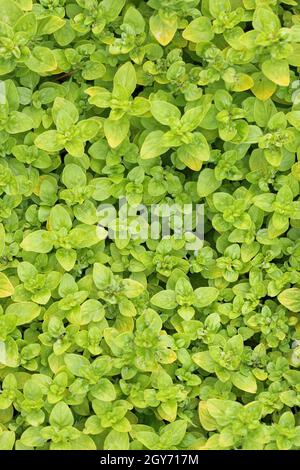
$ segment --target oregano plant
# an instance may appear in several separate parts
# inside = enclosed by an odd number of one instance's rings
[[[300,443],[300,145],[300,3],[296,0],[0,0],[0,450],[177,450],[300,450]]]

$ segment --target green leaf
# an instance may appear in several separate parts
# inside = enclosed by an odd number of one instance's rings
[[[67,188],[74,188],[78,187],[85,186],[87,181],[85,172],[83,170],[81,166],[71,163],[65,166],[62,173],[62,181]]]
[[[193,303],[193,305],[199,308],[205,307],[209,305],[214,302],[217,298],[219,294],[219,290],[213,287],[199,287],[201,288],[197,288],[194,292],[195,299]]]
[[[64,361],[69,371],[76,376],[83,377],[85,372],[86,371],[87,371],[90,366],[89,360],[86,357],[75,354],[66,354],[64,357]]]
[[[10,114],[5,127],[7,132],[11,134],[15,134],[24,132],[28,131],[34,127],[34,124],[32,119],[24,113],[23,113],[16,111],[12,111]]]
[[[172,290],[164,290],[166,291],[161,291],[156,294],[151,298],[151,302],[154,306],[165,309],[173,309],[177,307],[176,297],[176,293]]]
[[[23,14],[22,10],[19,7],[14,1],[2,0],[0,0],[0,10],[2,14],[1,16],[1,20],[8,23],[12,25],[16,23],[17,21]]]
[[[120,88],[121,90],[125,92],[128,97],[132,95],[136,87],[137,81],[135,69],[131,62],[127,62],[121,66],[117,71],[114,76],[113,85],[114,83],[114,92]]]
[[[204,429],[208,431],[212,431],[216,430],[217,427],[216,422],[213,418],[208,412],[207,407],[205,401],[200,401],[199,403],[199,407],[198,411],[199,417],[200,422]]]
[[[4,273],[0,272],[0,298],[4,298],[13,295],[14,291],[14,287],[11,283],[9,279]]]
[[[81,305],[80,310],[80,317],[81,315],[80,325],[83,325],[88,324],[93,321],[98,322],[103,319],[104,315],[105,317],[105,312],[104,308],[100,302],[94,299],[88,299]]]
[[[43,75],[56,69],[57,65],[55,57],[51,50],[49,48],[40,46],[35,46],[32,50],[29,58],[25,61],[25,65],[31,70],[39,74]]]
[[[298,130],[300,130],[300,111],[292,111],[288,113],[287,112],[286,116],[288,120],[288,122]]]
[[[105,74],[106,70],[105,66],[101,63],[96,62],[92,61],[90,61],[86,63],[85,67],[82,72],[82,77],[86,80],[93,80],[97,79],[101,77]]]
[[[107,267],[99,263],[95,263],[93,269],[93,279],[95,284],[97,288],[102,290],[106,289],[111,283],[112,281],[112,274],[111,270]]]
[[[181,124],[184,131],[192,131],[198,127],[201,123],[211,106],[211,101],[210,97],[204,97],[207,98],[202,101],[201,106],[197,106],[192,108],[185,112],[185,113],[181,119]]]
[[[66,24],[66,20],[57,16],[52,15],[48,15],[45,17],[40,19],[38,23],[38,35],[49,35],[59,30]]]
[[[231,377],[232,383],[239,389],[249,393],[256,393],[257,387],[256,380],[254,376],[250,373],[247,375],[242,374],[238,372],[234,372]]]
[[[168,448],[175,445],[176,446],[180,444],[183,439],[185,435],[187,426],[187,422],[183,420],[178,420],[165,426],[161,432],[160,431],[160,436],[163,443]]]
[[[151,102],[151,112],[154,118],[159,122],[170,127],[179,123],[180,117],[181,119],[181,114],[178,108],[170,103],[163,101],[156,100]]]
[[[92,438],[88,436],[82,435],[79,436],[79,437],[71,441],[71,449],[74,450],[97,450],[96,445]]]
[[[289,218],[287,216],[279,214],[280,213],[275,212],[272,217],[271,222],[273,227],[277,230],[281,231],[281,230],[285,231],[285,229],[288,225]]]
[[[195,43],[204,42],[209,42],[214,36],[209,18],[202,16],[192,20],[189,24],[184,30],[182,34],[184,39]]]
[[[216,192],[213,196],[213,203],[216,208],[218,211],[223,212],[232,204],[234,200],[232,196],[229,194],[221,192],[217,193]]]
[[[94,86],[96,87],[91,87],[86,89],[85,91],[90,97],[88,102],[98,107],[103,108],[110,107],[111,101],[111,92],[102,87]]]
[[[28,447],[40,447],[44,445],[46,441],[41,435],[41,433],[42,427],[39,426],[35,427],[30,426],[32,427],[27,428],[22,434],[20,439],[22,444]]]
[[[287,185],[283,185],[279,190],[276,196],[276,201],[277,203],[286,205],[290,204],[293,200],[294,197],[292,189]]]
[[[286,289],[281,292],[278,296],[278,299],[281,304],[289,310],[293,312],[299,312],[300,310],[300,289],[295,287],[294,288]]]
[[[51,240],[49,232],[42,230],[36,230],[28,235],[24,238],[20,245],[23,250],[27,251],[31,251],[39,253],[47,253],[51,251],[53,247],[53,243]]]
[[[120,432],[113,430],[111,430],[106,437],[104,443],[104,447],[103,445],[104,450],[129,450],[129,438],[128,433]]]
[[[74,268],[75,262],[76,264],[77,255],[76,251],[72,249],[59,248],[56,252],[55,256],[60,265],[62,266],[65,271],[70,271]]]
[[[258,30],[264,33],[275,34],[281,28],[280,22],[278,17],[270,8],[260,7],[255,10],[253,18],[253,27]]]
[[[177,28],[177,20],[176,16],[171,17],[167,20],[163,19],[158,15],[153,15],[155,16],[151,16],[149,24],[150,26],[150,30],[153,35],[158,42],[163,46],[168,45],[172,40],[176,32]]]
[[[102,6],[105,12],[106,17],[111,21],[117,18],[123,8],[125,4],[125,0],[103,0],[102,2]]]
[[[276,90],[276,84],[266,78],[263,74],[259,73],[257,73],[252,75],[252,79],[254,80],[254,84],[251,88],[252,93],[256,96],[259,100],[266,101],[273,95]]]
[[[209,414],[213,418],[214,418],[219,426],[223,427],[227,426],[230,421],[230,417],[238,414],[241,409],[242,405],[240,403],[229,400],[215,399],[213,398],[206,401],[207,410]]]
[[[120,300],[119,305],[119,309],[121,314],[127,317],[132,317],[136,315],[137,311],[134,304],[129,300],[126,298],[124,298]]]
[[[214,169],[206,168],[200,172],[199,177],[197,183],[197,192],[200,197],[206,197],[210,194],[216,191],[221,185],[221,181],[217,180],[215,177]]]
[[[136,34],[140,34],[144,31],[145,27],[146,24],[142,14],[135,8],[131,6],[127,9],[127,10],[124,16],[124,23],[125,23],[131,26],[134,30]]]
[[[99,130],[99,123],[95,120],[91,119],[87,119],[79,122],[76,127],[76,132],[80,139],[84,141],[92,140],[97,134]]]
[[[275,200],[275,195],[270,193],[266,193],[268,194],[262,194],[254,197],[253,200],[254,205],[259,208],[266,212],[272,212],[273,210],[273,204]]]
[[[68,231],[72,226],[72,221],[68,211],[62,206],[60,205],[55,205],[55,206],[51,208],[50,213],[48,218],[48,222],[47,226],[48,230],[54,231],[58,231],[62,229],[66,229]]]
[[[74,419],[71,411],[67,404],[63,402],[58,402],[53,408],[51,412],[49,417],[49,421],[51,425],[57,428],[62,429],[68,426],[72,426],[74,421]]]
[[[0,450],[12,450],[14,446],[15,440],[15,433],[12,431],[2,431],[0,434]]]
[[[116,398],[116,392],[114,387],[112,383],[106,378],[101,378],[97,383],[92,389],[91,392],[92,396],[102,401],[106,402],[110,402],[115,400]]]
[[[132,279],[124,279],[123,282],[123,290],[126,297],[130,299],[133,298],[138,297],[145,289],[145,287],[139,282]]]
[[[38,271],[37,270],[33,265],[28,262],[20,262],[17,268],[17,271],[19,279],[23,282],[25,282],[33,278],[37,275]]]
[[[280,86],[287,87],[290,82],[290,76],[289,65],[287,60],[278,60],[270,59],[263,62],[262,67],[262,71],[267,78],[276,84]]]
[[[67,141],[65,145],[65,148],[69,154],[75,157],[79,158],[83,157],[84,153],[84,143],[80,137],[78,135],[76,138],[76,136],[69,140]]]
[[[141,116],[147,113],[150,109],[150,104],[148,100],[142,97],[136,96],[138,97],[135,97],[130,108],[130,115],[135,116]]]
[[[97,228],[99,227],[92,225],[80,224],[70,231],[69,236],[69,242],[71,243],[72,247],[78,249],[83,248],[87,248],[95,245],[106,238],[107,234],[106,230],[101,227]]]
[[[21,17],[19,19],[16,23],[14,27],[14,31],[17,32],[21,32],[25,33],[26,37],[30,38],[34,36],[36,34],[37,30],[37,22],[36,17],[34,13],[30,12],[25,14]]]
[[[209,0],[209,10],[212,15],[217,19],[220,14],[229,13],[231,10],[231,5],[230,0]]]
[[[93,194],[93,198],[97,201],[103,201],[109,198],[112,194],[113,189],[113,185],[110,179],[106,178],[95,178],[90,182],[90,186],[94,188]]]
[[[135,435],[136,439],[148,449],[153,450],[158,448],[159,446],[160,439],[158,435],[154,432],[152,431],[139,431],[135,433]]]
[[[17,319],[17,325],[21,325],[25,324],[30,323],[36,318],[38,317],[41,311],[41,307],[35,303],[31,302],[20,302],[16,303],[10,304],[6,310],[6,314],[9,315],[7,314],[15,315]]]
[[[166,152],[168,149],[161,141],[162,138],[164,134],[162,131],[153,131],[148,134],[142,145],[141,150],[141,158],[144,159],[151,159],[156,157]]]
[[[56,97],[53,104],[52,113],[53,119],[58,128],[60,127],[58,122],[68,119],[69,127],[77,122],[79,118],[78,110],[74,103],[61,97]],[[63,129],[68,130],[69,128],[63,125]]]
[[[5,230],[3,224],[0,224],[0,256],[2,256],[5,249]]]
[[[102,433],[104,429],[103,428],[101,425],[101,419],[97,416],[93,415],[88,417],[85,423],[85,427],[84,432],[86,432],[88,434],[96,435]]]
[[[210,156],[210,150],[207,142],[204,136],[200,137],[202,138],[198,138],[196,144],[186,144],[181,146],[177,151],[178,157],[186,166],[194,171],[198,171],[201,169],[203,162],[208,160]]]
[[[50,152],[58,152],[64,148],[66,143],[66,138],[55,130],[50,130],[44,132],[37,137],[34,142],[37,147],[45,151]]]
[[[204,351],[197,353],[193,354],[192,358],[195,363],[200,367],[208,372],[213,373],[215,370],[215,363],[208,351]]]
[[[116,120],[106,119],[104,122],[104,133],[111,148],[115,148],[119,146],[124,140],[127,136],[129,131],[130,123],[127,117],[125,115],[120,119]]]

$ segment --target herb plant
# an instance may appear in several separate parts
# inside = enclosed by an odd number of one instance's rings
[[[300,449],[300,144],[300,5],[298,0],[0,0],[0,450],[89,450],[166,450],[239,449],[279,450]],[[179,213],[169,216],[169,233],[156,236],[163,224],[158,215],[161,206],[168,212],[176,206],[182,217],[192,205],[192,226],[179,237]],[[195,237],[197,204],[204,209],[204,237]],[[149,215],[158,217],[152,233]],[[145,218],[142,208],[150,210]]]

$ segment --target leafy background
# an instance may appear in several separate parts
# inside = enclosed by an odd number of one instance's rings
[[[300,48],[300,6],[296,0],[38,0],[0,0],[0,269],[0,449],[300,449],[300,334],[298,316],[300,308],[300,211],[299,188],[300,111],[299,88]],[[195,252],[188,250],[189,235],[177,240],[174,235],[157,240],[141,236],[119,238],[122,225],[118,218],[112,226],[103,220],[99,229],[97,208],[102,202],[116,205],[120,196],[125,196],[130,204],[205,204],[205,243]],[[107,238],[108,227],[117,233],[113,240]],[[142,225],[141,216],[135,215],[131,222]]]

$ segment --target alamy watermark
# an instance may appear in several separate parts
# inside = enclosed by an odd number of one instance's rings
[[[99,235],[103,230],[104,227],[107,231],[107,237],[112,240],[150,240],[158,240],[172,236],[176,240],[185,240],[187,250],[197,250],[202,247],[204,236],[204,204],[187,204],[171,203],[173,204],[162,203],[147,205],[141,204],[129,205],[125,197],[120,197],[117,204],[101,204],[97,210]]]

